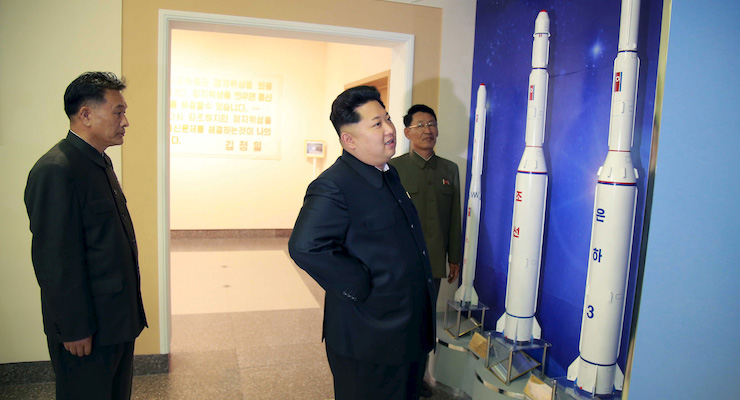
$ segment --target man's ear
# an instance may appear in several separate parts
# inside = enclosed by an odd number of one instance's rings
[[[406,127],[405,129],[404,127],[404,134],[407,139],[411,140],[411,137],[409,136],[410,128]]]
[[[340,136],[340,140],[344,148],[353,150],[356,146],[354,139],[350,133],[346,132],[341,132]]]
[[[85,126],[91,126],[92,123],[91,120],[92,109],[88,106],[86,105],[82,105],[84,106],[81,106],[77,114],[76,114],[81,123]]]

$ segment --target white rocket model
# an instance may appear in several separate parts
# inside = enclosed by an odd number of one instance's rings
[[[545,10],[539,12],[535,22],[532,58],[532,70],[529,76],[528,102],[525,141],[526,146],[517,171],[515,189],[506,296],[506,313],[497,321],[496,330],[503,333],[505,338],[518,342],[527,342],[541,337],[541,328],[535,317],[541,259],[541,254],[548,179],[543,149],[549,74],[547,69],[549,54],[549,17]]]
[[[481,84],[478,88],[475,117],[474,136],[471,181],[469,191],[464,248],[464,255],[462,269],[462,284],[455,293],[455,301],[477,305],[479,300],[478,295],[473,286],[475,274],[477,254],[481,204],[481,181],[485,138],[486,106],[487,93],[485,85]]]
[[[610,124],[608,141],[609,151],[603,166],[599,169],[595,195],[588,269],[579,348],[580,356],[568,367],[567,378],[574,381],[578,388],[596,395],[609,394],[622,389],[624,376],[617,364],[617,358],[619,353],[631,252],[637,193],[636,182],[638,173],[633,167],[631,158],[638,79],[639,61],[636,51],[637,46],[640,0],[622,0],[618,54],[614,63]]]

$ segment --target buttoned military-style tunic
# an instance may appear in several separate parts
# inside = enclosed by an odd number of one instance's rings
[[[434,154],[428,161],[413,151],[388,161],[397,169],[403,186],[410,196],[417,210],[422,225],[422,229],[429,253],[432,271],[434,278],[446,278],[446,262],[459,264],[461,260],[461,218],[459,172],[458,165]]]

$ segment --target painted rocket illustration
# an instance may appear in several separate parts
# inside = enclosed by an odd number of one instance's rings
[[[529,76],[529,82],[525,142],[526,146],[518,168],[516,177],[506,293],[505,314],[497,321],[496,330],[512,341],[527,342],[541,337],[541,329],[535,316],[540,270],[548,179],[543,149],[549,76],[547,70],[549,54],[549,17],[545,10],[539,12],[535,22],[532,58],[532,70]]]
[[[637,194],[636,181],[638,177],[631,158],[638,81],[639,59],[636,53],[638,34],[640,0],[622,0],[618,54],[614,63],[610,123],[608,141],[609,151],[603,166],[599,169],[596,187],[584,304],[579,347],[580,356],[568,367],[567,378],[582,390],[596,395],[609,394],[622,389],[624,376],[617,363],[620,346],[633,234]]]
[[[475,274],[478,244],[481,204],[481,181],[485,138],[486,106],[487,93],[485,84],[481,84],[478,89],[475,116],[473,152],[472,164],[466,221],[464,248],[464,255],[462,269],[462,284],[455,293],[455,301],[477,305],[479,298],[473,286]]]

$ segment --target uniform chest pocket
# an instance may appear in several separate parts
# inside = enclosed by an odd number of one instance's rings
[[[115,209],[115,203],[110,199],[103,198],[103,199],[92,200],[88,202],[87,206],[91,213],[96,214],[100,214],[112,211]]]
[[[449,184],[445,185],[446,184],[442,184],[440,188],[440,193],[441,193],[445,195],[452,195],[453,193],[453,186]]]
[[[374,212],[374,213],[365,215],[363,219],[363,225],[369,230],[375,231],[389,228],[395,225],[396,222],[393,214],[391,210],[387,210],[382,212]]]

